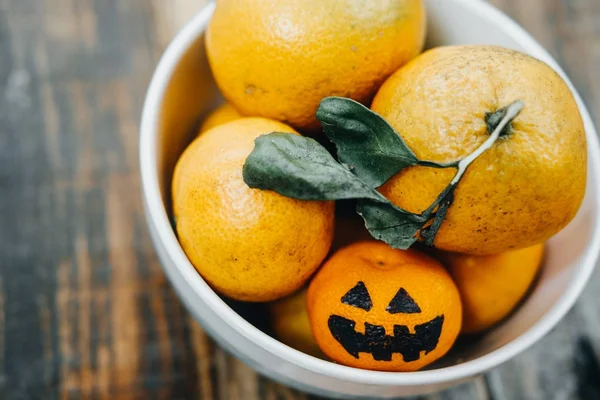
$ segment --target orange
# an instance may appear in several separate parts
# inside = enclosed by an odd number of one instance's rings
[[[308,313],[315,339],[324,353],[341,364],[366,369],[390,371],[415,371],[438,359],[448,352],[458,335],[461,327],[462,308],[458,291],[449,274],[438,261],[413,249],[407,251],[395,250],[382,242],[367,241],[353,244],[334,253],[315,276],[309,286],[308,295]]]
[[[320,358],[324,357],[313,336],[308,316],[306,302],[306,289],[303,289],[291,295],[277,301],[269,303],[268,307],[271,319],[271,324],[276,338],[285,344],[291,347],[310,355]]]
[[[437,48],[427,52],[400,69],[382,85],[371,107],[391,124],[420,159],[442,162],[459,160],[471,153],[489,137],[485,113],[492,113],[518,99],[524,100],[524,108],[497,142],[472,163],[455,191],[454,201],[435,239],[435,247],[448,251],[478,254],[494,254],[525,247],[544,241],[562,229],[575,215],[580,206],[586,188],[586,142],[583,123],[576,103],[566,83],[546,64],[531,57],[514,51],[492,46],[459,46]],[[402,171],[380,188],[381,192],[398,206],[413,212],[420,212],[427,208],[452,179],[455,169],[442,170],[425,167],[413,167]]]
[[[242,168],[246,159],[254,147],[254,138],[273,131],[296,133],[293,129],[283,123],[263,118],[243,118],[216,127],[200,135],[184,152],[176,165],[172,185],[173,211],[180,242],[189,259],[205,280],[219,292],[234,299],[246,301],[269,301],[285,296],[300,288],[318,267],[327,254],[332,241],[334,222],[334,202],[304,201],[288,198],[274,192],[248,188],[243,179]]]
[[[321,100],[327,96],[345,96],[365,103],[369,102],[377,89],[385,79],[399,67],[420,53],[424,42],[426,22],[423,0],[366,1],[360,0],[313,1],[299,0],[219,0],[207,30],[206,41],[207,54],[215,79],[225,98],[245,115],[257,115],[282,120],[301,130],[313,130],[319,127],[315,114]]]
[[[201,133],[219,125],[235,120],[239,119],[243,117],[230,103],[224,103],[216,109],[209,114],[205,119],[202,124],[199,131]]]
[[[542,261],[544,245],[539,244],[531,247],[489,256],[479,256],[447,253],[442,256],[460,292],[463,304],[463,320],[462,333],[478,333],[486,330],[495,325],[509,314],[526,294],[536,276]]]

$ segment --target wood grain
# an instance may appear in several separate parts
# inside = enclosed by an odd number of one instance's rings
[[[143,221],[137,155],[137,132],[142,103],[151,74],[162,51],[177,30],[202,7],[202,0],[0,0],[0,399],[308,399],[304,395],[259,376],[215,345],[184,309],[166,281],[154,253]],[[600,321],[597,294],[600,289],[600,276],[597,272],[577,305],[550,335],[519,357],[475,381],[426,398],[430,399],[600,399]],[[492,0],[538,38],[566,69],[588,105],[596,121],[600,123],[600,2],[596,0]]]

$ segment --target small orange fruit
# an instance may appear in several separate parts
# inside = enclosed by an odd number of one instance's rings
[[[308,312],[314,336],[323,352],[332,359],[342,364],[366,369],[392,371],[415,371],[442,357],[452,346],[460,331],[462,314],[462,308],[458,291],[449,274],[438,261],[413,249],[407,251],[395,250],[381,242],[369,241],[353,244],[334,253],[318,272],[310,284],[308,291]]]
[[[225,123],[242,118],[243,116],[229,103],[224,103],[208,115],[203,122],[200,128],[199,133],[204,132],[212,128]]]
[[[180,243],[192,263],[206,281],[224,295],[241,301],[271,301],[289,294],[300,288],[319,266],[327,254],[332,241],[334,224],[334,203],[325,201],[305,201],[288,198],[273,192],[249,188],[243,180],[242,169],[246,159],[254,147],[254,140],[259,136],[273,131],[295,133],[291,127],[279,122],[263,118],[243,118],[213,128],[199,136],[184,152],[176,165],[172,185],[173,211]]]
[[[470,334],[485,331],[506,317],[515,307],[524,296],[531,285],[538,271],[542,261],[544,248],[543,243],[528,248],[487,256],[480,256],[446,253],[440,256],[449,268],[451,274],[460,292],[463,304],[463,318],[462,333]]]
[[[377,1],[349,0],[323,1],[291,0],[219,0],[207,30],[206,41],[207,54],[215,79],[225,98],[245,115],[258,115],[284,121],[299,129],[313,130],[319,127],[315,114],[321,100],[328,95],[345,96],[363,102],[369,102],[377,89],[385,79],[399,67],[420,53],[424,42],[426,22],[423,0]]]
[[[276,338],[287,345],[300,351],[319,358],[325,358],[317,344],[312,333],[307,311],[306,298],[306,289],[304,288],[289,296],[271,303],[269,303],[268,307],[271,319],[271,323]]]
[[[372,104],[372,109],[389,122],[420,159],[441,162],[460,160],[470,154],[488,138],[494,122],[490,115],[520,98],[525,106],[496,143],[471,164],[454,192],[454,198],[434,242],[436,248],[454,252],[487,255],[530,246],[546,240],[567,225],[578,211],[586,189],[586,140],[583,122],[575,100],[565,81],[548,65],[525,54],[494,46],[452,46],[429,50],[393,74],[381,87]],[[380,190],[390,201],[409,211],[419,213],[426,209],[452,180],[455,169],[437,169],[419,166],[405,169],[388,181]]]

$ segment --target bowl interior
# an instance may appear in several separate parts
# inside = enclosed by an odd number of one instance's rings
[[[596,252],[593,236],[597,223],[597,159],[592,156],[597,151],[595,137],[590,147],[587,193],[583,204],[577,216],[569,226],[549,241],[544,267],[531,293],[511,317],[483,336],[461,340],[460,345],[432,368],[440,368],[479,358],[513,341],[535,325],[546,315],[556,311],[558,304],[565,301],[563,294],[571,290],[578,275],[582,274],[587,267],[583,260],[591,252]],[[190,47],[186,49],[166,85],[159,112],[156,163],[158,184],[165,209],[170,213],[170,185],[172,172],[178,157],[194,135],[199,121],[221,101],[206,60],[203,37],[199,35]],[[428,47],[455,44],[494,44],[522,51],[545,61],[562,74],[555,62],[529,37],[523,37],[521,32],[508,18],[500,24],[493,20],[483,7],[470,7],[470,0],[428,0],[429,22]],[[261,306],[225,301],[237,312],[264,332],[269,333]],[[595,134],[588,116],[586,117],[586,127],[588,138]]]

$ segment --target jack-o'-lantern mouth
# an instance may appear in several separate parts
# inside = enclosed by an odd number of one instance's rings
[[[333,336],[352,357],[358,358],[360,353],[370,353],[375,361],[391,361],[393,353],[398,353],[402,355],[404,362],[418,361],[423,351],[427,354],[436,348],[440,337],[445,316],[442,315],[422,324],[416,325],[414,329],[415,333],[411,334],[407,326],[403,325],[394,325],[393,335],[387,335],[384,326],[375,325],[365,322],[365,334],[355,331],[356,322],[338,315],[330,315],[328,325]]]

